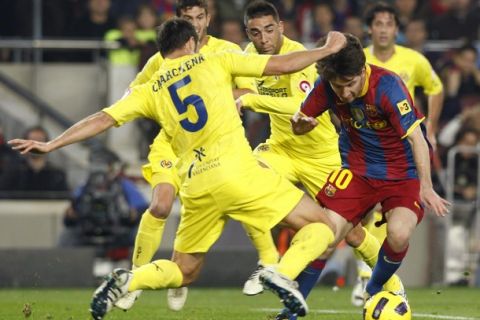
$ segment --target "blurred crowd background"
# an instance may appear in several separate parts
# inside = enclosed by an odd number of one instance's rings
[[[434,164],[434,176],[437,190],[444,195],[450,189],[455,203],[452,224],[444,235],[459,245],[452,249],[455,260],[452,265],[456,272],[449,283],[468,284],[464,271],[472,259],[477,261],[480,243],[474,221],[478,221],[478,181],[480,129],[480,59],[478,54],[480,34],[480,0],[389,0],[397,9],[401,21],[397,43],[424,53],[444,83],[445,97]],[[175,14],[175,0],[1,0],[0,5],[0,64],[99,64],[132,68],[134,73],[141,69],[150,56],[156,52],[155,39],[155,27]],[[0,110],[0,199],[62,198],[72,200],[64,216],[65,226],[86,234],[107,231],[94,229],[103,221],[91,223],[92,210],[107,210],[108,203],[116,203],[114,211],[123,213],[119,219],[108,215],[105,221],[130,229],[134,228],[146,202],[140,198],[148,198],[148,191],[138,194],[136,188],[145,189],[138,170],[127,170],[125,164],[138,168],[145,161],[149,144],[160,128],[146,120],[137,125],[136,160],[122,158],[122,154],[113,155],[102,147],[95,147],[91,153],[88,171],[82,183],[68,177],[72,173],[57,160],[56,166],[45,157],[31,155],[21,158],[4,143],[11,137],[2,127],[9,127],[9,132],[13,132],[9,118]],[[332,30],[340,30],[354,34],[367,46],[369,37],[363,14],[366,8],[375,1],[363,0],[272,0],[284,23],[286,36],[311,48],[317,39]],[[243,49],[248,42],[244,29],[242,9],[249,0],[208,0],[210,19],[209,34],[239,44]],[[116,42],[116,50],[64,50],[60,49],[24,50],[15,45],[1,45],[2,41],[15,40],[92,40]],[[247,112],[244,120],[248,137],[253,147],[269,136],[268,117]],[[40,120],[41,125],[29,126],[22,129],[24,137],[48,140],[51,128]],[[420,91],[416,96],[416,106],[425,111],[426,99]],[[86,208],[82,204],[85,196],[98,201]],[[110,190],[127,193],[124,199],[117,199]],[[123,182],[127,178],[132,178],[136,185],[131,186]],[[112,90],[123,91],[127,86],[117,85]],[[60,243],[70,243],[63,233]],[[98,107],[113,101],[107,98]],[[90,225],[84,226],[83,221],[89,219]],[[82,218],[82,214],[90,214],[89,218]],[[71,121],[80,120],[74,116]]]

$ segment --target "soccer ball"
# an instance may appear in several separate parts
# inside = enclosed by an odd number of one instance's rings
[[[386,291],[381,291],[369,299],[365,304],[363,311],[363,320],[411,320],[411,311],[407,301],[402,296]]]

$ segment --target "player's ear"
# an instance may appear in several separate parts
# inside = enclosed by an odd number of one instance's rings
[[[279,26],[279,30],[282,35],[284,32],[284,25],[283,21],[280,20],[278,24]]]
[[[206,16],[206,26],[209,27],[210,20],[211,18],[211,16],[207,11]]]

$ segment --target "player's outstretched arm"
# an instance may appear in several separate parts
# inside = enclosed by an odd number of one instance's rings
[[[423,204],[434,211],[437,216],[445,216],[448,212],[448,206],[450,206],[449,202],[439,196],[433,189],[430,171],[430,160],[428,147],[427,143],[419,126],[417,126],[407,137],[408,140],[412,147],[415,162],[420,181],[420,198]]]
[[[262,75],[275,75],[291,73],[299,71],[314,63],[318,60],[320,60],[330,55],[338,52],[346,46],[347,40],[343,33],[334,31],[328,33],[325,45],[319,48],[303,51],[298,51],[283,55],[275,55],[270,58]]]
[[[25,154],[29,152],[36,153],[48,153],[64,146],[71,144],[93,137],[115,125],[115,121],[111,116],[104,112],[100,111],[81,120],[75,124],[53,140],[46,142],[42,142],[33,140],[15,139],[8,141],[8,144],[11,145],[14,150],[18,150],[21,154]]]

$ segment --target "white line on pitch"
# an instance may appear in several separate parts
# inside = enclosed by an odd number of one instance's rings
[[[480,320],[480,318],[470,317],[458,316],[454,316],[434,314],[415,313],[412,315],[416,318],[429,318],[434,319],[457,320]],[[361,313],[360,311],[338,310],[316,309],[310,309],[309,313],[326,314],[355,314],[360,315]],[[279,309],[267,308],[263,308],[259,309],[254,310],[265,312],[274,312],[279,311]]]

